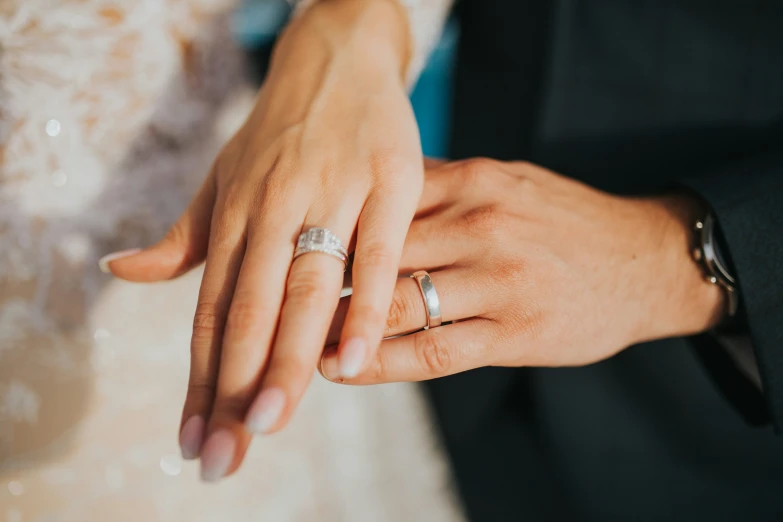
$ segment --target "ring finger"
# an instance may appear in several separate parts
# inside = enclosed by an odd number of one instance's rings
[[[475,317],[487,311],[488,305],[485,293],[471,275],[471,270],[467,268],[452,268],[429,273],[439,298],[443,323]],[[385,338],[406,334],[420,330],[428,324],[428,317],[424,298],[416,280],[410,277],[398,278],[387,318],[384,333]],[[340,300],[327,337],[327,345],[336,344],[339,340],[343,323],[351,297],[347,297]]]
[[[285,297],[280,313],[279,324],[267,371],[262,380],[259,393],[247,414],[246,426],[252,433],[269,433],[283,426],[302,396],[316,368],[328,327],[338,302],[341,289],[344,264],[341,260],[328,254],[317,252],[302,254],[293,261],[288,277]],[[332,220],[316,221],[339,235],[343,245],[347,244],[351,229],[350,216],[347,216],[335,225]]]

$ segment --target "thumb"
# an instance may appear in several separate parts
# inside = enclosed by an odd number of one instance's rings
[[[145,249],[135,249],[112,253],[102,258],[99,262],[100,269],[121,279],[136,282],[152,282],[173,279],[187,272],[202,262],[206,256],[211,222],[216,193],[214,179],[210,176],[185,212],[172,227],[161,241]]]

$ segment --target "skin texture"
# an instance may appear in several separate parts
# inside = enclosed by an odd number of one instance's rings
[[[115,276],[132,281],[149,282],[173,278],[206,261],[193,327],[190,381],[182,416],[180,440],[185,458],[201,458],[203,479],[216,480],[238,469],[254,432],[269,433],[283,428],[292,413],[316,369],[342,285],[342,262],[322,254],[305,255],[291,263],[297,235],[314,226],[327,227],[354,251],[353,277],[355,293],[342,330],[343,369],[358,373],[380,344],[405,237],[422,190],[424,171],[417,127],[402,78],[409,52],[406,13],[395,0],[341,0],[320,2],[292,21],[276,46],[270,71],[247,122],[222,150],[202,188],[182,218],[160,243],[136,253],[105,262]]]
[[[691,227],[701,213],[699,202],[680,196],[655,199],[624,198],[604,193],[531,164],[478,159],[442,165],[428,172],[424,195],[406,240],[400,273],[407,274],[423,269],[429,270],[440,299],[443,320],[455,323],[384,341],[373,363],[353,379],[340,374],[334,351],[326,349],[320,370],[327,379],[353,384],[424,380],[485,366],[577,366],[600,361],[633,344],[654,339],[700,333],[718,324],[725,310],[721,289],[705,281],[701,269],[689,256],[695,237]],[[427,323],[424,302],[414,279],[399,278],[387,320],[386,337],[418,331]],[[350,299],[346,298],[339,306],[327,342],[337,342]]]

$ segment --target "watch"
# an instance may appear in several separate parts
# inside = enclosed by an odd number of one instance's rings
[[[728,317],[733,318],[737,313],[739,302],[739,295],[737,287],[737,279],[732,270],[730,262],[725,255],[720,245],[720,238],[716,220],[710,211],[704,218],[697,221],[695,227],[698,237],[698,243],[693,252],[694,259],[704,268],[706,281],[719,286],[725,291],[727,296],[728,312]]]

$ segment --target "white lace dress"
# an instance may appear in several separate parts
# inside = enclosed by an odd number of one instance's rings
[[[145,286],[119,282],[97,271],[96,260],[105,252],[146,245],[159,236],[186,205],[221,144],[241,120],[252,102],[252,88],[243,85],[243,61],[228,36],[224,0],[0,0],[0,481],[0,522],[237,521],[460,521],[460,510],[452,495],[447,467],[418,389],[409,385],[351,388],[330,384],[317,377],[288,430],[255,442],[240,473],[216,486],[200,484],[194,464],[180,461],[176,433],[187,377],[189,332],[200,276],[197,272],[171,283]]]

